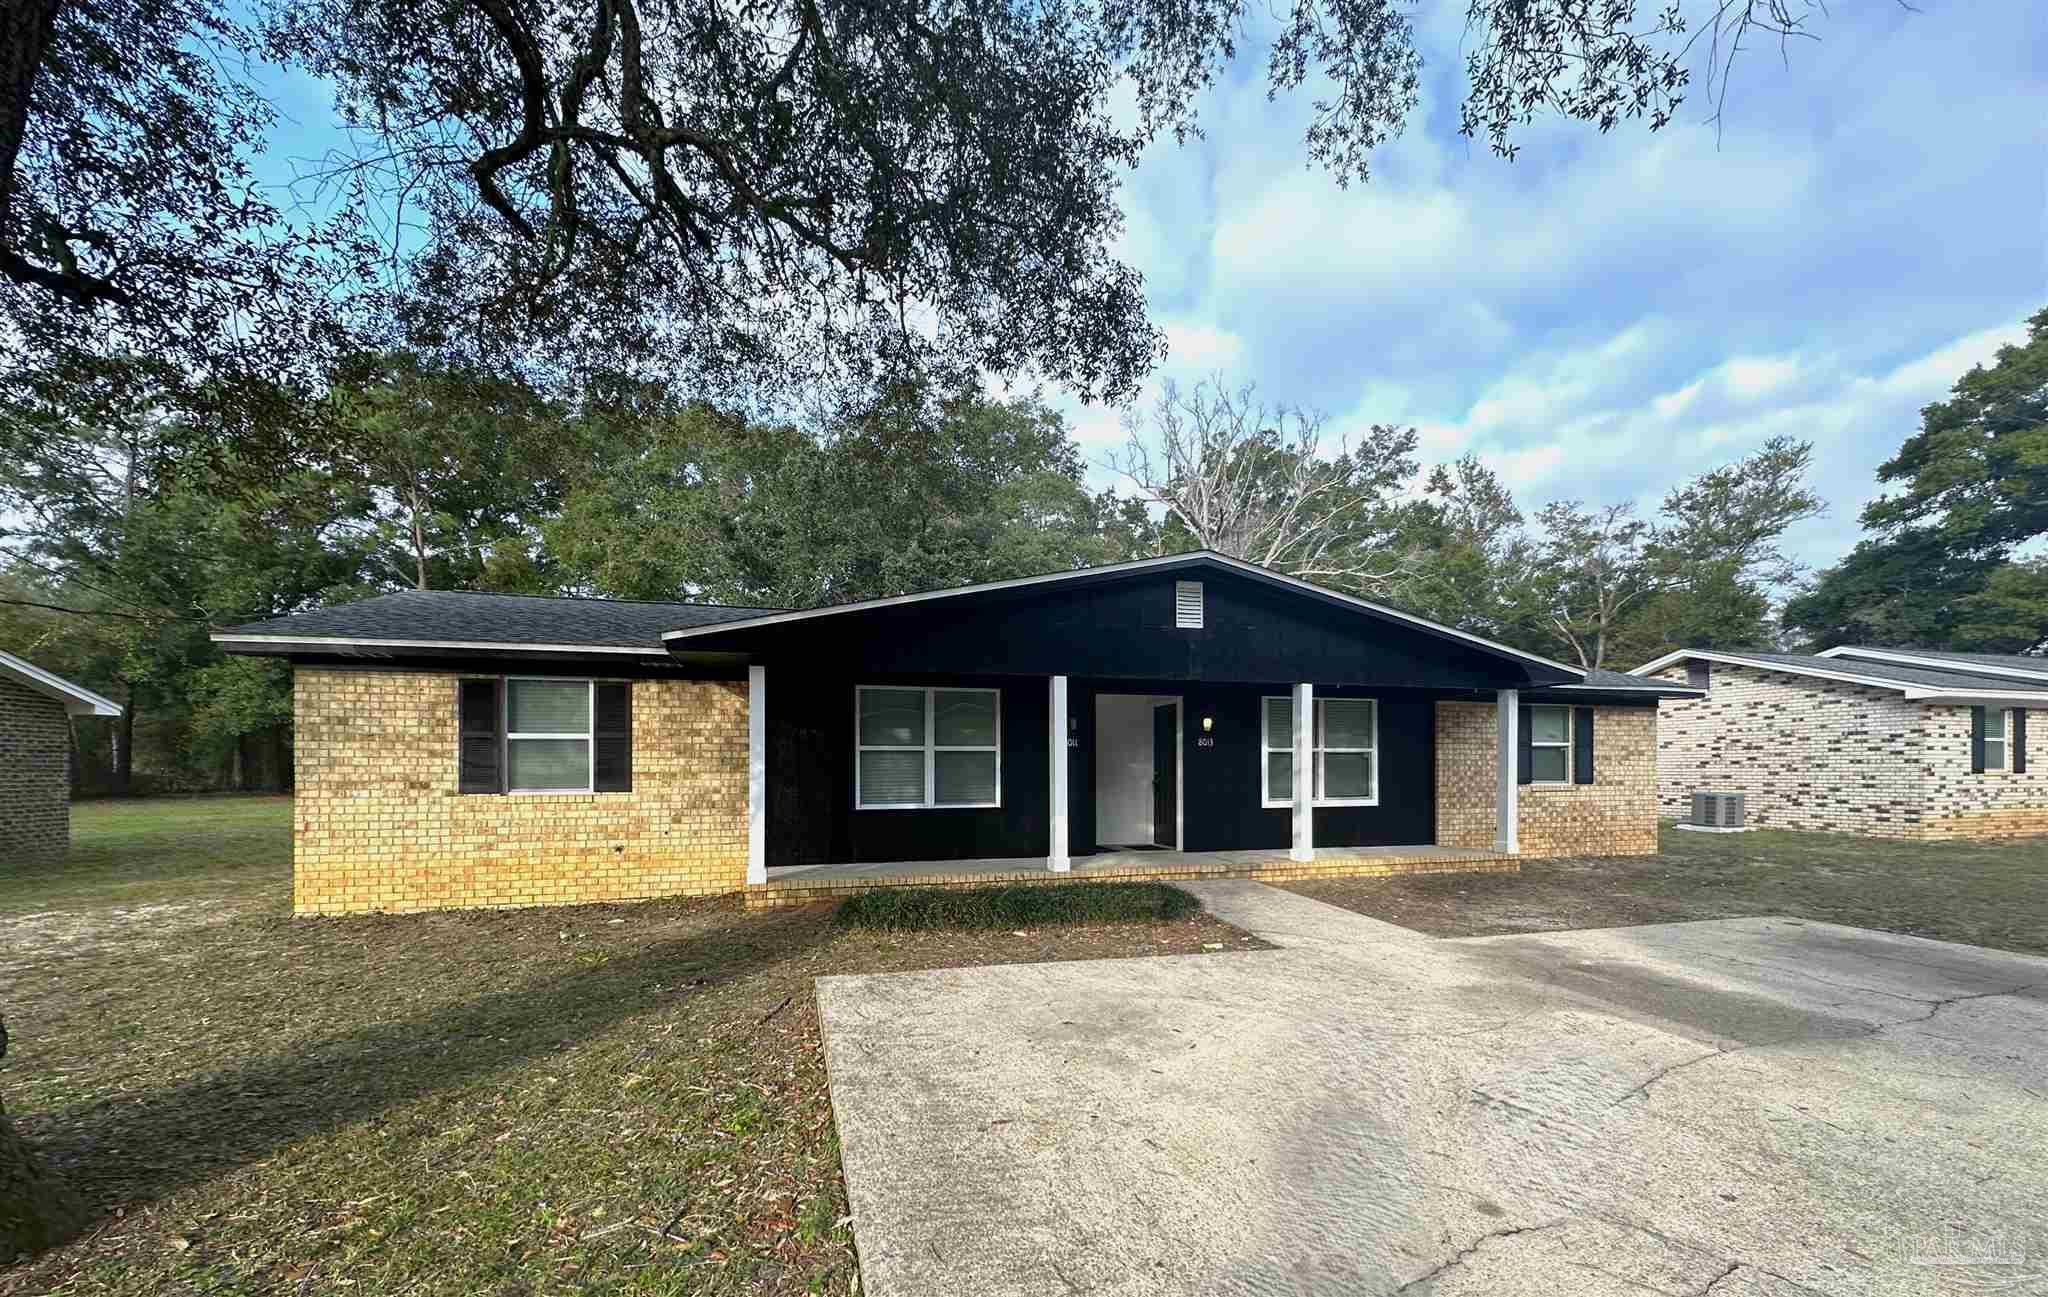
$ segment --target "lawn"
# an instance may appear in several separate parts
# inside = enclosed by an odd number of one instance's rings
[[[1989,843],[1927,843],[1773,830],[1723,835],[1684,832],[1665,826],[1658,856],[1528,861],[1519,873],[1325,881],[1290,885],[1290,890],[1435,935],[1466,936],[1781,914],[2036,954],[2048,954],[2048,837]]]
[[[350,1291],[385,1293],[848,1293],[856,1272],[811,988],[819,974],[1239,948],[1257,944],[1208,916],[977,931],[879,931],[838,922],[829,909],[745,915],[730,898],[503,912],[306,920],[288,917],[288,800],[212,799],[78,806],[70,866],[0,877],[0,973],[12,1049],[0,1067],[0,1093],[24,1133],[101,1214],[85,1239],[0,1273],[0,1293],[223,1293]]]

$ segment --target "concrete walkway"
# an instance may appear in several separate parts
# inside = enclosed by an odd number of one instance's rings
[[[969,1294],[1394,1293],[1765,1295],[1956,1292],[1990,1278],[2014,1293],[2048,1293],[2048,961],[1829,925],[1760,919],[1444,942],[1247,881],[1186,883],[1213,911],[1283,950],[819,979],[826,1052],[866,1291],[884,1297]]]

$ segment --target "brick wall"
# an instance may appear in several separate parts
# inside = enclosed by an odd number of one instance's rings
[[[1917,760],[1922,707],[1889,690],[1714,662],[1707,698],[1666,701],[1658,743],[1659,810],[1672,819],[1688,816],[1694,790],[1743,792],[1748,822],[1757,826],[1919,837],[1923,773]],[[1659,673],[1664,678],[1684,682],[1682,663]]]
[[[2008,770],[1973,773],[1970,767],[1971,707],[1920,705],[1919,750],[1922,778],[1921,836],[1928,838],[1991,838],[2048,834],[2048,711],[2028,709],[2028,771],[2016,774]]]
[[[1656,760],[1659,713],[1653,707],[1595,707],[1594,783],[1568,786],[1522,785],[1517,795],[1520,854],[1526,857],[1653,854],[1657,849]],[[1485,850],[1494,845],[1496,819],[1496,716],[1492,704],[1442,703],[1436,704],[1437,844]]]
[[[588,794],[461,794],[456,791],[456,680],[454,674],[301,668],[295,674],[294,909],[303,914],[582,903],[737,891],[744,887],[747,828],[747,697],[744,683],[644,679],[633,683],[633,791]]]
[[[43,693],[29,689],[9,679],[0,679],[0,868],[62,859],[69,847],[68,717],[63,706]]]
[[[2032,760],[2027,774],[1970,770],[1971,708],[1914,703],[1889,690],[1717,662],[1711,665],[1711,688],[1706,699],[1665,702],[1658,744],[1658,807],[1667,817],[1687,816],[1693,790],[1742,791],[1752,825],[1919,839],[1996,837],[2048,832],[2048,773]],[[2048,761],[2043,711],[2029,712],[2029,757]],[[1684,667],[1678,664],[1657,674],[1683,682]]]

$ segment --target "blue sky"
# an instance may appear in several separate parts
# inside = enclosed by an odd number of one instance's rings
[[[1555,497],[1655,502],[1669,486],[1785,432],[1813,441],[1828,516],[1799,528],[1792,547],[1816,565],[1834,561],[1857,539],[1856,513],[1876,491],[1874,471],[1917,426],[1917,410],[2008,341],[2048,295],[2048,12],[2038,0],[1922,0],[1916,14],[1885,0],[1846,0],[1783,62],[1761,48],[1738,66],[1719,140],[1699,104],[1658,135],[1626,124],[1608,135],[1564,122],[1536,126],[1513,164],[1456,135],[1463,4],[1425,2],[1416,8],[1427,67],[1424,101],[1403,136],[1375,155],[1370,182],[1344,190],[1304,161],[1304,100],[1267,102],[1261,66],[1251,60],[1205,104],[1207,139],[1185,150],[1157,145],[1127,187],[1124,257],[1145,274],[1152,313],[1172,342],[1164,375],[1255,380],[1264,395],[1326,411],[1336,429],[1390,421],[1419,427],[1426,461],[1474,451],[1502,470],[1527,504]],[[1068,405],[1083,443],[1097,456],[1124,438],[1115,412]]]
[[[1608,135],[1561,121],[1526,129],[1513,164],[1456,135],[1464,4],[1423,0],[1414,7],[1426,64],[1423,101],[1403,135],[1373,156],[1370,181],[1345,189],[1305,162],[1306,96],[1267,101],[1260,40],[1203,105],[1206,138],[1182,149],[1162,140],[1127,182],[1121,255],[1144,274],[1152,318],[1169,333],[1170,357],[1153,381],[1221,374],[1330,415],[1334,431],[1388,421],[1421,429],[1425,463],[1475,451],[1502,471],[1528,506],[1553,498],[1655,502],[1669,486],[1785,432],[1813,441],[1828,517],[1800,526],[1791,547],[1809,563],[1831,563],[1857,539],[1857,511],[1876,491],[1874,472],[1963,371],[2023,335],[2022,320],[2048,301],[2048,8],[2032,0],[1842,0],[1784,62],[1761,46],[1738,66],[1719,137],[1696,102],[1661,134],[1627,123]],[[284,107],[302,126],[284,132],[265,170],[282,179],[289,158],[318,154],[328,113],[322,89],[303,80],[289,85]],[[1118,413],[1054,395],[1092,459],[1124,439]]]

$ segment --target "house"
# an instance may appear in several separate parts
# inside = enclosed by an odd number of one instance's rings
[[[62,859],[68,851],[70,836],[70,717],[76,715],[120,716],[121,707],[109,700],[8,653],[0,652],[0,868]]]
[[[1680,650],[1646,663],[1634,675],[1694,687],[1703,696],[1672,701],[1660,715],[1657,762],[1659,807],[1666,816],[1684,816],[1694,790],[1742,792],[1751,824],[1907,838],[1986,838],[2048,833],[2048,772],[2029,768],[2029,714],[2048,707],[2048,659],[2018,656],[1843,646],[1812,656],[1759,651]]]
[[[889,883],[1123,877],[1258,876],[1514,867],[1519,856],[1655,850],[1654,755],[1658,700],[1692,695],[1687,686],[1579,669],[1208,551],[809,610],[410,591],[215,633],[226,652],[287,657],[295,665],[295,908],[302,913],[538,904],[745,891],[749,905],[783,905]]]

